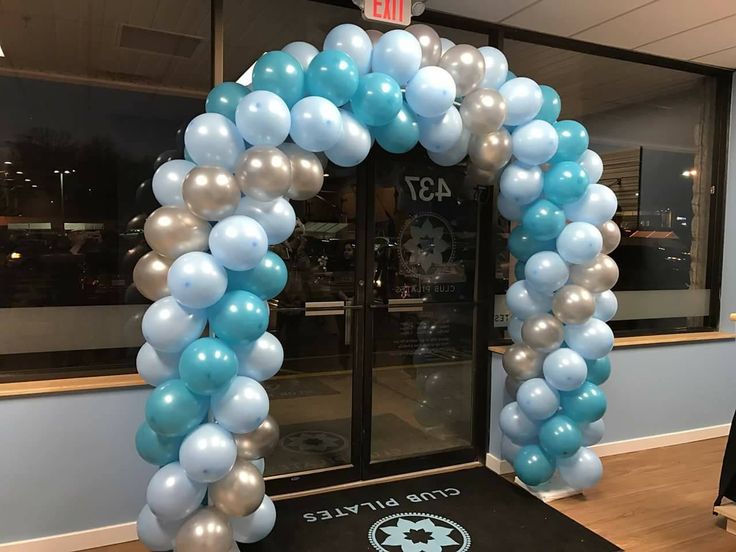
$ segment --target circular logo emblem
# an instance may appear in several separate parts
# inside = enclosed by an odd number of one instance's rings
[[[443,217],[434,213],[420,213],[407,220],[403,226],[399,236],[400,249],[399,254],[402,266],[410,274],[416,276],[432,276],[454,261],[455,253],[455,239],[450,223]]]
[[[287,435],[281,439],[280,443],[282,447],[292,452],[307,454],[322,454],[340,451],[347,446],[346,439],[340,435],[335,433],[324,431],[306,430],[292,433]]]
[[[471,540],[467,531],[459,524],[449,519],[431,513],[399,513],[381,519],[370,528],[368,538],[374,549],[380,552],[465,552],[470,550]]]

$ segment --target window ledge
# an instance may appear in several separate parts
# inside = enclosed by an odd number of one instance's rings
[[[108,389],[141,387],[147,385],[138,374],[125,374],[123,375],[95,376],[47,380],[4,383],[0,383],[0,398],[79,392]]]
[[[614,349],[657,346],[663,345],[718,341],[731,341],[736,340],[736,333],[719,332],[715,331],[711,332],[700,332],[636,336],[615,338]],[[507,345],[490,346],[488,350],[494,353],[502,354],[507,350]]]

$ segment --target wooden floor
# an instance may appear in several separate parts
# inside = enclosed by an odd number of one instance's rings
[[[605,475],[599,486],[583,495],[553,502],[554,507],[628,551],[646,552],[655,551],[680,551],[715,552],[736,550],[736,535],[728,535],[722,527],[723,523],[711,514],[713,501],[716,494],[725,437],[699,442],[604,458]],[[94,549],[99,552],[142,552],[146,549],[137,542]]]

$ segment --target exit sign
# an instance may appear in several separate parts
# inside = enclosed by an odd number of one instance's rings
[[[412,0],[365,0],[364,7],[364,15],[365,19],[370,20],[403,26],[408,26],[411,21],[411,8]]]

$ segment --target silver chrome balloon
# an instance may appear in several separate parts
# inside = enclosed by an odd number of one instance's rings
[[[373,29],[369,29],[365,31],[367,35],[368,35],[371,40],[373,46],[375,46],[378,41],[383,35],[384,33],[378,30]]]
[[[191,212],[207,221],[218,221],[232,215],[237,207],[241,196],[240,189],[232,173],[219,167],[209,166],[200,166],[191,170],[184,179],[182,193],[184,201]]]
[[[144,228],[144,235],[148,244],[153,250],[166,257],[174,259],[186,253],[194,251],[206,251],[209,245],[208,240],[211,228],[208,222],[194,215],[185,207],[164,206],[153,212],[146,221]]]
[[[466,184],[472,187],[487,187],[492,186],[499,171],[492,169],[484,169],[471,162],[467,166],[465,181]]]
[[[586,288],[593,293],[601,293],[612,288],[618,280],[619,276],[619,270],[617,264],[607,254],[599,254],[592,262],[581,265],[571,265],[570,270],[570,282]]]
[[[544,355],[538,352],[527,345],[522,343],[509,346],[506,350],[502,358],[503,367],[509,377],[522,381],[538,377],[542,374],[542,370]]]
[[[524,343],[536,351],[544,353],[550,353],[559,348],[564,339],[564,329],[562,323],[552,315],[547,313],[534,315],[526,319],[522,326],[522,336]]]
[[[480,88],[474,90],[465,96],[460,106],[459,110],[465,127],[472,133],[478,135],[487,134],[497,131],[502,127],[506,117],[506,104],[504,99],[498,91],[485,88]]]
[[[140,258],[136,264],[133,273],[133,280],[138,291],[145,297],[152,301],[155,301],[170,294],[167,282],[167,276],[172,260],[159,254],[154,251],[150,251]]]
[[[507,376],[504,383],[506,392],[510,396],[512,400],[516,400],[517,392],[523,381],[514,378],[510,376]]]
[[[441,40],[438,34],[433,28],[423,24],[414,24],[409,26],[405,29],[416,37],[420,44],[422,51],[422,56],[421,67],[438,65],[442,55],[442,47]]]
[[[511,137],[506,129],[500,129],[498,131],[482,135],[473,135],[470,140],[468,151],[471,162],[479,168],[491,171],[498,172],[507,164],[511,157],[512,151]]]
[[[605,254],[609,254],[619,246],[621,239],[621,232],[619,226],[612,220],[608,220],[598,227],[599,230],[603,238],[603,244],[601,252]]]
[[[439,62],[439,66],[449,72],[456,84],[457,92],[458,97],[463,97],[479,86],[485,75],[485,59],[482,54],[476,47],[466,44],[461,44],[452,47],[443,54]]]
[[[291,163],[288,156],[278,148],[266,146],[255,146],[245,151],[239,159],[235,172],[235,176],[243,193],[259,201],[268,202],[286,194],[291,185]]]
[[[296,200],[306,200],[311,198],[318,194],[323,186],[324,178],[324,171],[323,166],[317,155],[311,152],[307,151],[292,143],[284,143],[278,147],[290,158],[292,172],[291,185],[286,194],[288,198]]]
[[[279,437],[279,426],[275,419],[269,415],[256,430],[245,434],[235,434],[233,435],[237,448],[238,457],[250,460],[256,460],[265,457],[273,451],[278,443]]]
[[[595,298],[592,293],[582,286],[572,284],[564,286],[554,293],[552,308],[553,313],[559,320],[565,324],[581,324],[585,322],[594,314],[596,303]]]
[[[175,551],[180,552],[230,552],[233,541],[233,531],[227,516],[213,507],[204,507],[192,515],[178,530],[175,541]]]
[[[256,511],[261,504],[265,495],[265,482],[257,467],[246,459],[238,458],[230,473],[220,480],[209,486],[209,497],[213,505],[229,516],[238,517],[246,516]]]

